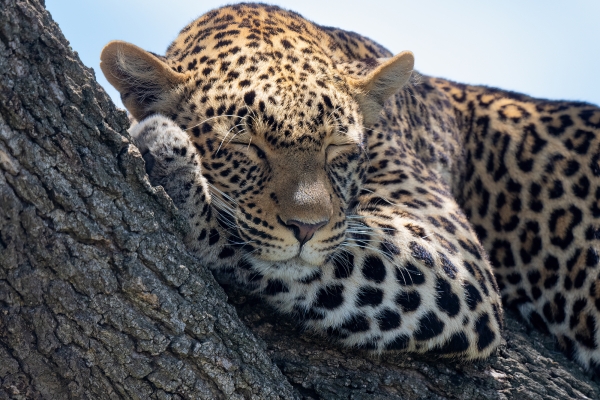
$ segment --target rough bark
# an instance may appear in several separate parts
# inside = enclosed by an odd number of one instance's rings
[[[128,140],[126,114],[116,109],[94,78],[93,72],[82,65],[43,6],[36,0],[0,0],[0,399],[115,398],[322,398],[326,399],[397,398],[415,399],[544,398],[600,398],[600,386],[552,347],[552,338],[528,331],[510,316],[507,320],[506,343],[490,361],[467,365],[404,355],[388,355],[375,359],[362,353],[339,349],[324,340],[303,333],[289,320],[275,314],[258,300],[229,289],[231,307],[222,289],[181,243],[187,229],[164,190],[152,188],[146,179],[141,156]]]

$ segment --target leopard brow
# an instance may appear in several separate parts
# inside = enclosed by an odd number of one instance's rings
[[[326,124],[333,126],[334,132],[332,136],[335,139],[346,139],[341,141],[343,143],[336,143],[337,145],[356,144],[356,141],[348,140],[349,138],[348,134],[343,134],[340,129],[341,123],[341,117],[335,115],[337,111],[341,110],[343,106],[339,105],[336,107],[327,114],[326,120]]]

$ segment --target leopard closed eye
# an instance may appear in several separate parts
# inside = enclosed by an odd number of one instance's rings
[[[378,352],[389,351],[425,352],[471,360],[488,357],[501,342],[503,306],[516,307],[528,322],[553,334],[564,349],[592,370],[600,371],[597,328],[600,306],[598,241],[600,237],[600,141],[600,108],[589,104],[547,101],[490,88],[464,85],[429,77],[412,78],[414,58],[410,51],[393,55],[373,41],[352,32],[318,26],[295,13],[260,4],[240,4],[213,10],[186,26],[162,57],[121,41],[110,42],[101,53],[101,67],[109,82],[119,90],[125,106],[138,122],[129,131],[143,156],[151,184],[162,185],[192,226],[186,242],[222,280],[232,280],[262,297],[281,312],[292,314],[308,328],[331,337],[343,345]]]

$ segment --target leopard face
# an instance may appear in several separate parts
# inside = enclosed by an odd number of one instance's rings
[[[204,175],[212,186],[213,196],[219,198],[220,211],[236,229],[237,240],[244,244],[255,259],[271,262],[284,262],[298,257],[311,265],[320,265],[345,238],[347,225],[346,217],[359,190],[364,171],[363,127],[357,104],[346,90],[336,84],[332,73],[315,78],[303,72],[285,74],[281,85],[273,85],[267,70],[273,69],[272,60],[258,61],[251,67],[257,72],[234,81],[225,73],[196,71],[191,76],[192,85],[204,74],[215,82],[209,87],[201,87],[182,108],[175,121],[190,133],[195,146],[201,156]],[[220,63],[240,64],[241,55],[225,58]],[[287,79],[299,81],[297,85],[287,84]],[[300,52],[289,51],[291,57]],[[172,110],[160,110],[168,115]],[[224,92],[238,92],[230,96]]]

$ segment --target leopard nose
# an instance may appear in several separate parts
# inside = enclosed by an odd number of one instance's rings
[[[294,231],[294,235],[299,242],[301,246],[307,242],[312,238],[316,231],[327,224],[329,220],[325,220],[317,223],[311,224],[306,223],[296,220],[291,219],[283,224]]]

